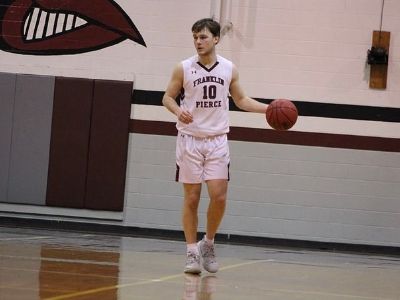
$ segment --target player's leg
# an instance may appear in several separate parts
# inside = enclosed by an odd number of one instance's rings
[[[198,219],[197,212],[200,198],[203,167],[203,158],[197,150],[196,138],[183,134],[178,134],[176,152],[176,161],[177,167],[176,180],[183,183],[184,197],[182,216],[182,221],[185,237],[188,244],[196,243],[197,239],[197,233]]]
[[[208,192],[210,200],[207,213],[207,221],[206,238],[209,240],[213,240],[222,220],[225,211],[227,194],[228,181],[224,179],[216,179],[207,181]]]
[[[187,244],[187,257],[184,272],[189,273],[197,274],[201,272],[199,251],[197,245],[198,209],[201,191],[202,159],[197,150],[196,143],[196,139],[188,135],[178,134],[177,147],[177,180],[183,183],[184,195],[182,214],[182,223],[185,237]]]
[[[185,237],[187,244],[192,244],[197,242],[198,213],[198,208],[200,199],[201,189],[201,184],[191,184],[183,183],[184,191],[184,200],[183,207],[182,220]]]
[[[184,199],[182,217],[182,221],[187,248],[187,255],[186,264],[184,270],[185,273],[190,273],[197,274],[201,272],[199,250],[198,251],[197,240],[198,214],[197,215],[200,198],[201,188],[201,184],[191,184],[183,183],[184,191]]]
[[[208,147],[204,169],[204,178],[207,184],[208,192],[210,200],[207,213],[207,219],[206,234],[202,240],[198,243],[200,255],[202,259],[203,267],[208,271],[214,273],[218,271],[218,264],[215,257],[215,251],[214,238],[219,227],[225,212],[229,174],[229,149],[226,135],[222,135],[209,140]]]
[[[214,240],[215,235],[218,229],[223,217],[225,210],[226,205],[227,189],[228,183],[226,179],[216,179],[207,181],[208,192],[210,199],[209,205],[207,213],[207,225],[206,234],[203,238],[198,244],[199,252],[202,260],[202,264],[205,270],[212,273],[218,272],[219,266],[216,260]]]
[[[208,192],[210,200],[207,213],[207,225],[206,236],[209,240],[213,240],[221,222],[225,211],[229,173],[230,156],[228,143],[226,135],[222,135],[209,140],[208,149],[204,166],[204,178],[207,184]]]

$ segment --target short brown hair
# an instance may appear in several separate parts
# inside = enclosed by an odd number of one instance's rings
[[[201,31],[206,28],[214,35],[212,36],[220,37],[220,24],[216,21],[210,18],[203,18],[205,19],[201,19],[194,23],[192,27],[192,32],[197,33]]]

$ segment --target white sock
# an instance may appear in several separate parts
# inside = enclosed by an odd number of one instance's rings
[[[204,240],[209,244],[214,244],[214,239],[211,240],[207,238],[206,234],[204,237]]]
[[[192,243],[194,244],[187,244],[187,252],[189,252],[197,254],[199,253],[197,245],[197,243]]]

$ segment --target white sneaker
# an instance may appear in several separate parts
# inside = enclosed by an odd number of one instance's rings
[[[187,257],[186,264],[184,270],[185,273],[197,274],[201,273],[200,261],[200,257],[198,254],[191,252],[188,251],[187,253]]]
[[[202,260],[202,264],[204,269],[211,273],[215,273],[219,270],[219,266],[216,260],[215,253],[215,249],[214,244],[210,244],[205,241],[204,237],[202,240],[197,243],[200,255]]]

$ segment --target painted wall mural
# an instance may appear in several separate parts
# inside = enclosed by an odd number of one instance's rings
[[[83,53],[108,47],[129,39],[141,45],[146,46],[144,39],[132,21],[123,9],[115,2],[110,0],[0,0],[0,50],[19,54],[40,55],[58,55]]]

